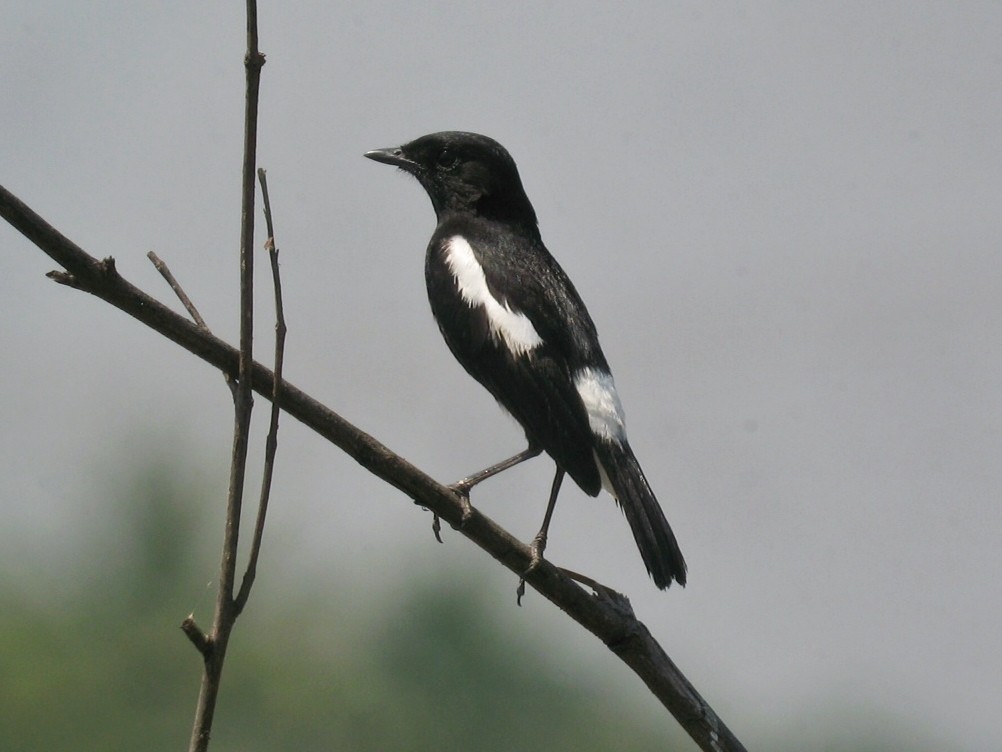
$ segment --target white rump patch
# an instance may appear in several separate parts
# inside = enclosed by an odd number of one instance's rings
[[[600,477],[602,486],[606,491],[618,501],[618,495],[616,491],[613,487],[606,471],[596,452],[593,448],[592,452]]]
[[[575,376],[575,386],[587,413],[590,428],[595,435],[605,440],[621,443],[626,437],[625,418],[622,406],[615,388],[613,377],[610,373],[592,368],[583,368]]]
[[[464,301],[472,307],[481,306],[485,309],[491,333],[497,339],[503,342],[514,356],[524,355],[543,343],[542,339],[527,316],[523,312],[514,311],[506,304],[501,303],[490,293],[483,269],[477,260],[470,245],[466,239],[458,235],[450,238],[444,243],[445,261],[456,280],[459,291]]]

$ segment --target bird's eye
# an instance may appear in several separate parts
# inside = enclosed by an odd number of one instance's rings
[[[444,149],[438,154],[437,163],[441,168],[449,169],[453,167],[457,164],[458,158],[452,150]]]

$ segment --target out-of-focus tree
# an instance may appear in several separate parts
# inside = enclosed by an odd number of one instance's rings
[[[255,617],[237,637],[213,741],[214,749],[264,750],[287,749],[415,750],[467,749],[640,750],[666,747],[670,737],[631,725],[615,701],[588,687],[569,688],[558,683],[501,630],[490,606],[470,583],[443,588],[415,583],[410,597],[378,613],[348,603],[330,630],[317,629],[317,620],[328,618],[330,602],[322,609],[302,592],[289,595],[289,603],[255,603]],[[92,587],[54,604],[21,596],[29,584],[6,581],[0,589],[0,738],[9,750],[176,750],[184,747],[199,663],[177,624],[201,597],[193,564],[211,562],[208,513],[219,496],[182,480],[194,476],[181,462],[122,471],[128,481],[112,481],[118,527],[107,531],[76,569]],[[333,634],[366,635],[348,645]],[[325,588],[324,599],[338,598]]]
[[[376,608],[346,600],[339,609],[337,585],[305,582],[283,590],[279,603],[260,595],[234,643],[213,740],[214,750],[331,750],[374,751],[470,750],[623,751],[696,749],[681,731],[647,725],[616,696],[608,694],[608,684],[563,682],[537,658],[547,651],[566,656],[558,646],[530,646],[505,632],[498,609],[473,582],[432,583],[426,578],[406,583],[407,598]],[[33,583],[0,578],[0,749],[20,752],[74,750],[155,752],[184,749],[200,665],[177,625],[192,606],[210,607],[212,592],[205,589],[204,572],[216,568],[212,537],[221,490],[207,490],[188,463],[160,447],[144,455],[171,459],[109,477],[107,497],[117,526],[99,535],[69,576],[88,585],[52,598],[26,597]],[[762,718],[749,737],[772,740],[761,747],[776,750],[835,749],[845,752],[936,749],[886,720],[827,706],[792,729]],[[32,561],[17,570],[31,573]]]

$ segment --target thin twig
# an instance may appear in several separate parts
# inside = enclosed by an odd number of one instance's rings
[[[269,430],[266,442],[263,473],[258,509],[247,567],[238,593],[235,599],[236,610],[239,615],[245,606],[255,579],[272,485],[280,412],[279,404],[287,329],[285,320],[279,264],[279,252],[275,240],[269,193],[265,170],[259,168],[258,175],[261,188],[268,239],[265,244],[269,254],[274,292],[276,313],[274,371],[275,376],[271,398]]]
[[[247,0],[247,51],[245,57],[246,83],[240,249],[240,344],[237,367],[237,383],[234,392],[234,424],[231,466],[220,576],[212,628],[208,637],[209,649],[203,652],[203,674],[188,752],[205,752],[208,746],[228,642],[239,610],[233,596],[252,407],[253,335],[253,255],[256,143],[260,72],[265,60],[258,49],[256,0]]]
[[[207,333],[211,333],[211,330],[189,297],[171,271],[168,266],[154,251],[149,251],[147,256],[157,270],[164,278],[196,324]],[[230,374],[223,373],[224,380],[234,399],[236,398],[236,382]]]
[[[167,282],[196,324],[201,328],[208,332],[210,329],[189,297],[176,279],[167,265],[154,251],[149,251],[147,256],[157,270],[164,278]]]
[[[211,644],[207,636],[197,624],[194,619],[194,615],[190,614],[184,620],[181,625],[181,629],[199,652],[206,658],[211,650]]]

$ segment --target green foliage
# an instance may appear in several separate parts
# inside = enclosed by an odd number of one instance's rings
[[[642,719],[606,682],[586,684],[592,674],[561,647],[525,644],[505,626],[514,602],[488,603],[482,585],[407,581],[381,603],[357,602],[365,582],[342,587],[312,582],[270,587],[264,575],[230,642],[211,748],[215,752],[273,750],[389,751],[454,750],[636,751],[696,749],[670,717],[652,702],[657,711]],[[15,752],[185,750],[200,679],[200,658],[177,627],[193,608],[206,628],[214,599],[214,586],[206,588],[205,571],[216,569],[219,524],[221,491],[207,492],[168,465],[145,468],[113,489],[100,509],[115,522],[63,576],[72,585],[38,593],[54,575],[35,576],[50,564],[43,550],[36,561],[19,561],[16,571],[32,573],[32,582],[8,572],[0,585],[0,750]],[[749,748],[868,752],[935,749],[920,733],[860,711],[823,707],[791,729],[771,718],[758,719],[758,741],[739,730]]]
[[[535,750],[644,750],[669,748],[667,738],[638,728],[624,709],[595,689],[562,684],[521,645],[501,631],[495,605],[488,605],[471,584],[445,588],[411,583],[411,595],[380,610],[354,603],[348,593],[325,592],[322,610],[308,593],[286,593],[281,603],[267,602],[259,589],[236,628],[228,656],[211,749],[216,750]],[[81,582],[74,595],[53,603],[22,596],[27,583],[0,584],[0,738],[3,750],[147,750],[178,750],[186,747],[200,676],[200,659],[177,627],[195,603],[207,627],[213,596],[193,573],[193,562],[215,561],[199,531],[216,527],[195,509],[219,509],[219,503],[166,467],[147,468],[116,491],[113,506],[120,528],[109,532],[68,576]],[[666,728],[672,722],[664,716],[651,721]]]

